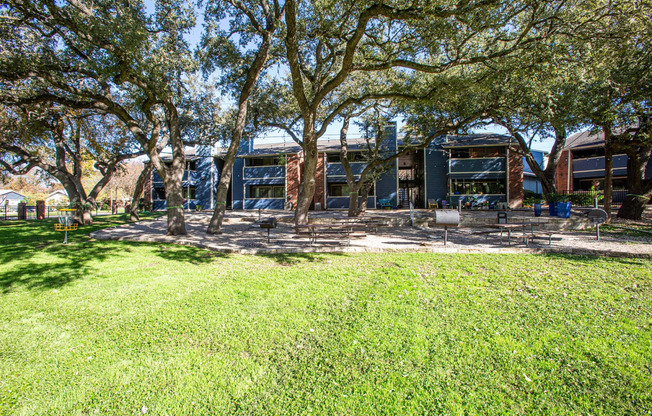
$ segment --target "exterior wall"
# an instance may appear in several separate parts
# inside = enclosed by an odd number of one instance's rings
[[[438,200],[447,198],[448,190],[448,179],[447,175],[448,165],[448,158],[439,145],[432,143],[425,151],[425,163],[426,201],[430,199]]]
[[[572,190],[572,174],[571,153],[569,149],[562,151],[557,165],[555,177],[555,184],[557,191],[561,192],[562,191]]]
[[[214,197],[217,185],[217,169],[213,168],[211,173],[211,166],[214,162],[214,161],[210,154],[210,148],[207,146],[201,146],[200,158],[196,162],[195,203],[203,209],[214,209],[211,205],[211,193]],[[211,185],[211,174],[213,174],[212,187]]]
[[[517,208],[523,205],[522,204],[524,195],[523,188],[523,165],[522,158],[518,153],[516,148],[509,148],[509,159],[508,163],[509,167],[508,177],[509,183],[509,199],[508,203],[511,208]]]
[[[300,178],[301,164],[301,160],[298,154],[288,155],[286,166],[286,200],[291,202],[293,208],[296,207],[298,197]]]
[[[232,175],[233,179],[232,186],[232,195],[233,199],[232,208],[235,210],[239,210],[244,209],[244,191],[243,176],[244,160],[241,158],[237,158],[234,162],[233,172]]]
[[[596,178],[605,178],[605,157],[590,157],[592,158],[572,159],[572,175],[573,179]],[[613,173],[614,177],[623,176],[627,176],[627,155],[622,154],[613,156]]]
[[[396,163],[392,163],[392,167],[387,171],[382,174],[376,182],[376,202],[380,199],[390,199],[393,208],[396,208],[398,204],[398,171]],[[397,131],[396,124],[388,125],[385,131],[387,138],[381,145],[385,150],[383,154],[394,154],[397,150]]]
[[[345,197],[328,197],[327,200],[328,205],[328,209],[349,209],[349,196]],[[376,208],[374,204],[376,200],[374,197],[367,197],[367,208]],[[361,202],[362,198],[359,198],[359,203]]]
[[[532,192],[536,194],[540,194],[542,193],[542,189],[540,181],[534,177],[530,176],[524,176],[523,181],[523,186],[524,190]]]

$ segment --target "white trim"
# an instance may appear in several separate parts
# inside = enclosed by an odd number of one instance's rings
[[[262,168],[271,167],[269,168],[276,167],[283,167],[286,165],[269,165],[251,166],[246,166],[245,164],[244,168]]]
[[[482,194],[478,193],[466,194],[455,194],[447,193],[448,196],[457,196],[462,197],[460,196],[474,195],[493,196],[502,196],[506,195],[505,193],[497,194]]]

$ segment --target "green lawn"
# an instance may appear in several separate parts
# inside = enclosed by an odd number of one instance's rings
[[[652,261],[634,259],[610,259],[562,256],[402,254],[242,256],[218,254],[188,247],[93,241],[83,236],[90,228],[71,233],[69,246],[61,246],[62,234],[51,231],[52,222],[0,223],[0,414],[122,415],[297,414],[506,414],[649,415],[652,410]],[[93,229],[125,221],[121,215],[99,219]]]

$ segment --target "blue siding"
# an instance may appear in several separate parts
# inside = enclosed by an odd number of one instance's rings
[[[244,167],[244,179],[258,179],[281,178],[285,178],[285,166],[264,166],[262,167]]]
[[[436,144],[431,144],[428,148],[424,150],[425,154],[426,200],[431,199],[445,199],[448,192],[448,180],[447,176],[448,166],[448,159],[445,152]]]
[[[328,176],[336,176],[345,177],[346,175],[345,171],[341,163],[327,163],[326,174]],[[351,168],[355,176],[359,176],[366,166],[366,163],[356,162],[351,164]]]
[[[243,209],[243,201],[244,197],[243,192],[244,191],[243,184],[243,172],[244,160],[240,158],[236,158],[233,169],[233,179],[232,188],[233,198],[232,205],[233,209]]]
[[[544,153],[540,151],[538,151],[532,150],[531,153],[533,157],[541,169],[544,169]],[[533,172],[526,160],[524,156],[522,159],[524,173],[533,173]]]
[[[376,200],[381,199],[392,199],[392,208],[396,208],[398,203],[397,186],[397,179],[398,175],[396,163],[395,161],[389,170],[383,173],[376,182]],[[387,126],[385,131],[387,138],[381,145],[381,149],[386,150],[381,154],[384,156],[393,155],[397,150],[397,139],[396,124]]]
[[[534,177],[528,176],[524,176],[523,181],[523,186],[524,190],[530,191],[535,193],[536,194],[540,194],[542,193],[542,189],[540,181]]]
[[[501,172],[504,177],[505,167],[505,158],[500,157],[500,158],[467,159],[451,159],[450,164],[450,172],[452,176],[456,174],[481,173],[496,173]]]
[[[593,157],[595,158],[577,159],[573,160],[572,164],[573,176],[575,178],[600,178],[605,176],[605,161],[604,157]],[[617,155],[613,157],[613,172],[615,176],[625,176],[627,173],[627,155]]]
[[[245,202],[245,209],[249,210],[258,209],[271,209],[282,210],[284,203],[284,199],[247,199]]]
[[[195,191],[196,203],[204,209],[213,209],[210,205],[211,197],[211,192],[213,195],[216,190],[211,188],[211,165],[215,163],[212,157],[208,156],[206,157],[202,157],[196,161],[197,176],[199,180],[195,186]],[[216,189],[217,184],[217,169],[213,168],[213,185]]]

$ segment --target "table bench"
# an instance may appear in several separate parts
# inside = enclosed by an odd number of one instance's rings
[[[308,225],[295,226],[295,237],[300,238],[309,238],[310,244],[312,245],[318,240],[337,240],[338,242],[342,241],[343,236],[348,246],[350,246],[351,238],[359,238],[366,237],[366,226],[363,224],[310,224]]]

